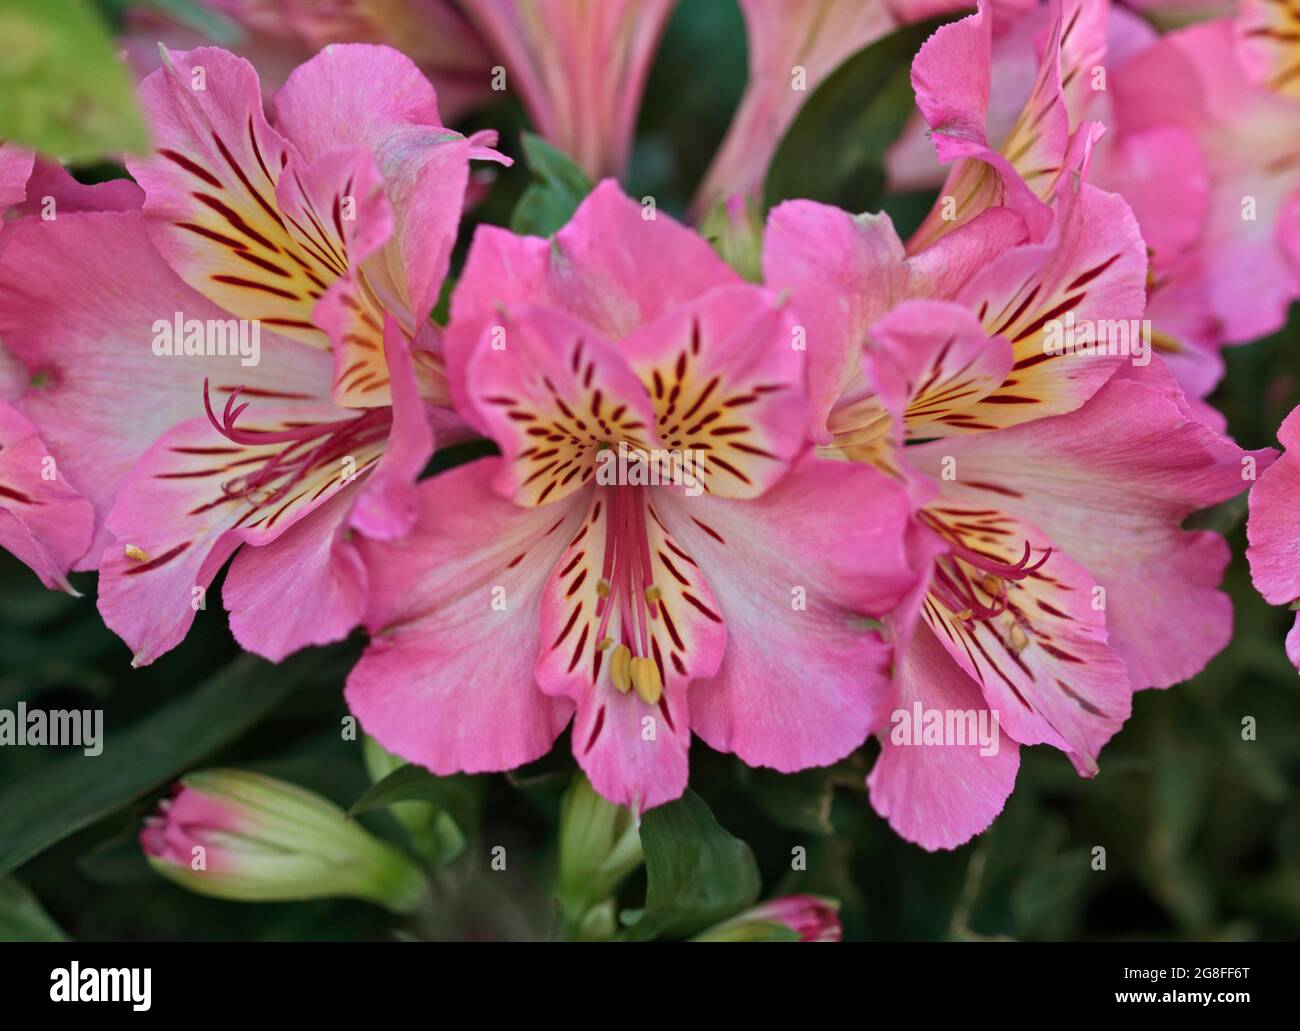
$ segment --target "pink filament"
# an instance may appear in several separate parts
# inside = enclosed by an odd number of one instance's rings
[[[647,601],[646,592],[653,584],[653,572],[648,540],[644,498],[640,487],[617,485],[602,488],[609,505],[605,515],[605,554],[601,577],[609,586],[609,595],[597,602],[597,613],[601,618],[597,636],[598,642],[605,639],[611,615],[617,606],[620,616],[620,641],[637,655],[649,657],[649,620],[656,612],[655,604]]]
[[[948,557],[936,561],[935,575],[930,590],[951,612],[970,612],[970,618],[981,620],[991,619],[1006,611],[1008,600],[1004,588],[992,607],[981,604],[975,593],[975,587],[962,569]],[[1031,547],[1026,540],[1022,558],[1014,565],[1003,563],[954,542],[950,542],[950,555],[1003,580],[1020,581],[1039,569],[1050,557],[1052,549],[1048,548],[1037,562],[1029,566]]]
[[[210,403],[208,379],[204,379],[204,406],[209,419],[216,430],[232,442],[247,445],[292,444],[270,459],[258,470],[223,484],[223,490],[230,498],[250,495],[283,476],[289,478],[261,503],[268,504],[280,498],[312,470],[386,438],[391,425],[391,408],[370,409],[358,416],[322,423],[316,423],[280,431],[243,431],[235,426],[237,419],[248,406],[247,401],[235,408],[235,402],[244,386],[237,387],[228,398],[219,422]],[[320,442],[296,457],[293,452],[312,441]]]

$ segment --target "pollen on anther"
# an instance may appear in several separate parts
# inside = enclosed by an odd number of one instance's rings
[[[127,544],[124,549],[126,557],[135,561],[143,563],[149,561],[149,556],[144,550],[133,544]]]

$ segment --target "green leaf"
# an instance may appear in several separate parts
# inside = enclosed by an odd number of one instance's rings
[[[630,937],[643,940],[660,935],[684,936],[732,916],[755,900],[761,887],[756,861],[748,845],[722,828],[701,798],[689,790],[680,800],[647,811],[642,818],[641,834],[648,884],[644,914],[631,930]]]
[[[131,75],[115,56],[115,47],[99,15],[83,0],[6,0],[0,8],[0,139],[10,140],[68,161],[83,161],[122,151],[145,153],[149,147],[148,134],[135,99]]]
[[[885,181],[884,154],[900,133],[915,107],[909,76],[912,59],[926,38],[943,22],[938,20],[905,27],[854,54],[836,69],[809,97],[780,143],[768,171],[763,195],[766,208],[791,198],[806,198],[840,206],[852,212],[877,210]]]
[[[517,233],[541,236],[550,236],[569,221],[577,207],[593,187],[591,180],[567,155],[533,134],[522,133],[522,146],[535,181],[523,192],[511,216],[510,228]]]
[[[46,912],[36,897],[15,877],[0,878],[0,941],[46,942],[69,941],[68,937]]]
[[[409,763],[399,767],[369,788],[349,809],[348,816],[355,816],[365,812],[390,807],[400,802],[419,801],[430,803],[453,819],[458,827],[468,836],[477,827],[479,806],[482,798],[483,781],[478,777],[462,774],[445,777],[435,776],[422,767]]]
[[[6,874],[50,846],[165,783],[251,728],[320,663],[321,652],[300,654],[276,667],[251,655],[243,655],[189,694],[123,731],[106,733],[101,756],[70,755],[8,785],[0,795],[0,875]]]

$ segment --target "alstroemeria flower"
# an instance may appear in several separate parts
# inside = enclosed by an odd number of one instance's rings
[[[674,0],[464,0],[463,7],[502,61],[508,89],[517,89],[536,131],[567,154],[593,178],[624,173],[646,80],[654,54]]]
[[[942,188],[940,200],[909,242],[909,251],[921,250],[996,204],[1013,210],[1024,219],[1032,239],[1042,239],[1052,221],[1048,206],[1064,172],[1072,165],[1072,144],[1086,150],[1100,134],[1100,126],[1081,121],[1092,67],[1100,61],[1105,49],[1105,5],[1077,0],[1051,0],[1038,47],[1040,56],[1032,85],[1012,124],[1005,130],[992,120],[993,10],[989,0],[981,0],[978,13],[940,28],[919,51],[910,72],[918,106],[929,127],[939,161],[954,164]]]
[[[1250,492],[1247,530],[1249,543],[1247,554],[1253,583],[1262,596],[1272,604],[1291,604],[1300,599],[1300,489],[1300,407],[1290,413],[1280,426],[1277,437],[1285,452],[1260,478]],[[1286,652],[1293,665],[1300,670],[1300,615],[1286,639]]]
[[[466,111],[493,97],[491,86],[492,59],[486,45],[452,0],[349,0],[345,3],[316,0],[199,0],[201,5],[234,22],[243,33],[230,47],[257,67],[265,94],[271,94],[285,82],[292,70],[328,45],[342,43],[373,43],[399,48],[418,65],[435,87],[442,116],[451,123]],[[129,11],[122,45],[141,78],[159,67],[159,40],[174,50],[188,50],[212,41],[159,10],[134,6]]]
[[[415,518],[414,481],[434,446],[431,419],[452,427],[435,330],[427,321],[446,270],[472,157],[491,153],[440,125],[433,90],[407,58],[385,47],[334,46],[297,70],[277,96],[275,126],[265,119],[255,72],[248,63],[216,48],[175,55],[140,87],[157,151],[129,165],[146,196],[142,209],[61,213],[52,221],[23,218],[8,228],[0,261],[0,335],[43,386],[22,398],[22,410],[38,426],[64,474],[93,503],[100,525],[83,567],[100,569],[99,606],[106,621],[131,647],[137,664],[150,662],[182,639],[215,573],[237,551],[223,590],[235,635],[247,649],[277,659],[300,646],[344,637],[362,613],[366,582],[350,531],[388,538],[404,532]],[[233,347],[242,319],[245,345],[260,328],[260,354]],[[174,348],[155,344],[178,325]]]
[[[889,650],[872,626],[915,581],[902,540],[908,507],[904,491],[877,471],[808,455],[802,355],[785,309],[772,294],[739,281],[702,239],[661,215],[653,221],[606,180],[551,241],[480,227],[455,296],[447,343],[458,407],[500,445],[502,455],[453,469],[422,484],[418,525],[402,542],[361,545],[374,588],[367,618],[373,641],[347,683],[348,703],[369,733],[389,750],[440,773],[511,768],[545,753],[573,714],[572,750],[598,792],[615,803],[646,809],[677,797],[686,786],[690,733],[753,764],[791,770],[832,762],[860,745],[887,693]],[[691,476],[667,483],[642,479],[666,451],[699,457]],[[597,472],[624,453],[632,460],[621,478]]]
[[[1039,201],[1050,202],[1063,168],[1071,165],[1069,142],[1091,149],[1091,181],[1124,197],[1137,219],[1150,256],[1147,317],[1152,323],[1152,345],[1195,399],[1208,393],[1221,376],[1220,337],[1200,280],[1201,260],[1191,249],[1201,231],[1207,203],[1208,173],[1194,135],[1180,125],[1164,124],[1124,133],[1099,135],[1099,124],[1113,124],[1108,76],[1158,38],[1147,22],[1102,0],[1064,0],[992,26],[987,11],[946,28],[918,56],[913,69],[920,107],[933,127],[940,155],[971,149],[970,141],[1004,140],[991,160],[960,159],[950,173],[939,203],[909,244],[909,250],[920,250],[993,203],[1009,204],[1025,216],[1032,231],[1043,224],[1044,208],[1025,196],[1015,178],[1020,177]],[[915,130],[893,149],[891,171],[894,177],[926,185],[916,144],[930,146],[928,137]],[[1222,422],[1209,406],[1192,402],[1204,418]],[[967,77],[970,102],[957,101]],[[967,70],[957,61],[965,54]]]
[[[1289,304],[1300,295],[1300,102],[1250,80],[1234,51],[1234,22],[1224,19],[1170,33],[1115,70],[1110,83],[1119,143],[1141,133],[1173,128],[1189,135],[1199,149],[1207,185],[1196,237],[1184,245],[1179,266],[1155,270],[1164,281],[1182,280],[1181,301],[1199,297],[1218,339],[1240,343],[1274,331],[1284,323]],[[1188,162],[1181,151],[1152,154],[1168,165]],[[1166,187],[1166,202],[1185,203],[1194,198]]]
[[[917,504],[923,547],[934,554],[929,582],[890,621],[898,646],[896,712],[967,712],[1001,732],[990,745],[973,737],[943,748],[895,738],[889,722],[877,727],[884,751],[870,779],[873,804],[900,834],[928,848],[956,846],[989,825],[1014,785],[1019,744],[1049,743],[1065,751],[1081,774],[1092,775],[1102,746],[1128,716],[1133,689],[1172,684],[1196,672],[1227,640],[1231,621],[1227,598],[1214,589],[1229,556],[1219,536],[1180,530],[1185,515],[1243,490],[1243,452],[1197,420],[1162,366],[1120,372],[1121,356],[1053,354],[1043,344],[1050,324],[1138,320],[1143,312],[1146,264],[1142,240],[1124,201],[1081,182],[1082,164],[1054,203],[1052,224],[1043,242],[1015,242],[1016,215],[997,205],[909,258],[885,216],[858,218],[811,202],[792,202],[773,210],[765,244],[765,282],[792,291],[796,317],[808,325],[810,387],[819,421],[813,427],[827,453],[873,464],[907,481]]]

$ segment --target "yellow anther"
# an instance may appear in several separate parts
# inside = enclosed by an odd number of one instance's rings
[[[1029,643],[1029,639],[1025,632],[1018,623],[1013,621],[1008,628],[1008,646],[1013,653],[1017,654],[1023,650]]]
[[[625,645],[619,643],[613,650],[610,661],[610,675],[615,687],[622,693],[627,693],[632,687],[631,672],[632,656],[629,648]]]
[[[631,658],[630,665],[632,684],[641,700],[650,706],[658,702],[662,693],[662,683],[658,668],[652,659],[644,657]]]
[[[608,597],[611,591],[611,587],[608,581],[602,578],[598,582],[596,588],[598,596],[603,599]]]
[[[1001,579],[995,575],[990,573],[985,573],[980,578],[980,583],[984,590],[991,595],[997,596],[1001,593],[1002,583]]]
[[[602,652],[608,650],[613,644],[612,638],[604,637],[596,646],[597,650]]]
[[[652,585],[645,589],[644,593],[647,603],[654,605],[662,598],[662,591],[658,586]]]
[[[971,619],[973,614],[971,609],[967,608],[953,614],[953,618],[960,621],[967,621]]]
[[[144,550],[133,544],[127,544],[125,547],[125,553],[126,557],[138,562],[145,562],[149,561],[148,555]]]
[[[1164,331],[1154,330],[1151,335],[1151,347],[1158,352],[1168,354],[1178,354],[1184,352],[1185,348],[1177,338]]]

